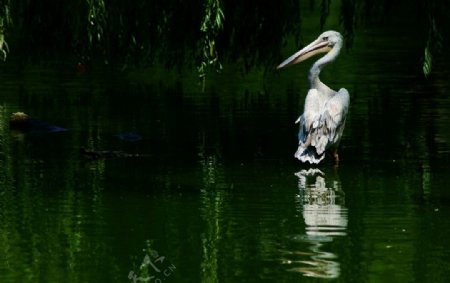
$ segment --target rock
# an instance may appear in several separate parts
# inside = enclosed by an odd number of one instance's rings
[[[10,125],[10,129],[26,132],[48,133],[55,132],[62,132],[67,131],[67,129],[57,126],[51,124],[47,122],[31,117],[23,112],[16,112],[11,115],[9,123]]]

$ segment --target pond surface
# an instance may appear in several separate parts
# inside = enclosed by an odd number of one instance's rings
[[[153,69],[142,72],[127,72],[96,68],[79,75],[72,63],[45,63],[17,68],[12,61],[1,66],[0,107],[0,282],[290,282],[331,279],[343,282],[445,282],[450,273],[450,97],[449,71],[440,66],[432,78],[425,80],[420,75],[420,63],[409,58],[418,58],[412,45],[401,46],[403,31],[360,33],[351,51],[345,51],[335,63],[324,70],[322,80],[334,88],[346,87],[350,92],[351,104],[340,152],[341,162],[337,168],[328,159],[319,167],[302,166],[295,159],[297,127],[294,122],[302,110],[307,88],[306,74],[313,61],[282,71],[256,69],[247,74],[235,66],[224,66],[223,73],[209,76],[206,91],[202,93],[195,72]],[[17,110],[69,130],[55,133],[11,131],[8,124],[10,115]],[[81,150],[111,152],[119,156],[86,156]],[[138,138],[128,140],[120,133],[136,133]],[[286,57],[296,49],[288,48]]]

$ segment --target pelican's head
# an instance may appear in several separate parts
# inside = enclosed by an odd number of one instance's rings
[[[343,40],[342,36],[339,32],[333,31],[326,31],[320,35],[317,39],[305,47],[288,58],[283,62],[277,66],[277,70],[278,69],[299,63],[317,54],[322,53],[327,53],[334,48],[333,47],[337,45],[341,46]]]

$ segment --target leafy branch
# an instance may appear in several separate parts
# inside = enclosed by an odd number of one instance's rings
[[[201,40],[202,44],[202,60],[199,66],[197,67],[199,76],[201,80],[203,88],[205,87],[207,68],[212,67],[216,70],[221,70],[222,66],[220,62],[216,46],[216,39],[223,28],[224,14],[220,6],[219,0],[207,0],[205,7],[205,15],[202,22],[200,29],[203,35]]]
[[[9,53],[9,48],[7,43],[5,39],[5,31],[8,26],[12,24],[12,21],[9,10],[10,5],[10,1],[8,0],[2,0],[4,1],[0,1],[0,56],[3,57],[3,61],[5,61],[7,56],[8,51]]]

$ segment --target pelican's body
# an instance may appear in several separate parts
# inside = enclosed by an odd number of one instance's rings
[[[316,164],[324,159],[327,148],[334,148],[333,154],[336,162],[338,162],[337,148],[344,129],[346,116],[349,104],[349,95],[347,90],[343,88],[336,92],[320,81],[319,76],[321,69],[326,65],[335,60],[339,53],[343,43],[342,37],[340,33],[333,31],[327,31],[320,35],[319,38],[281,63],[277,68],[281,68],[298,63],[318,53],[328,53],[315,62],[310,70],[309,78],[310,88],[305,100],[304,112],[295,122],[300,124],[299,139],[299,146],[294,156],[301,161]]]

